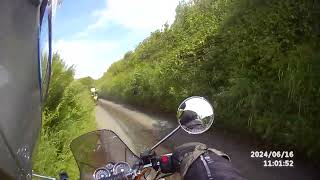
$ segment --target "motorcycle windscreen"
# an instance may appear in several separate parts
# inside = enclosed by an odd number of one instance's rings
[[[74,139],[71,143],[70,147],[79,168],[80,172],[80,179],[92,179],[94,171],[98,168],[104,167],[109,163],[126,162],[132,167],[139,159],[113,131],[107,130],[99,130],[90,132]]]

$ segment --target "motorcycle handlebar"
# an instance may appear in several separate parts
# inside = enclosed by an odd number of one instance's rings
[[[172,154],[173,153],[167,154],[165,154],[160,156],[156,156],[155,152],[153,151],[148,150],[140,154],[140,156],[142,161],[143,168],[151,167],[156,170],[156,171],[160,169],[161,172],[164,173],[173,173],[175,172],[175,168],[173,163]]]

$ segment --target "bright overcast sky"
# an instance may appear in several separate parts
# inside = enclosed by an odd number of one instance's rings
[[[76,69],[76,78],[90,76],[96,79],[102,76],[103,74],[112,63],[120,59],[126,52],[135,48],[137,44],[150,35],[151,32],[161,28],[163,24],[167,22],[170,24],[174,21],[175,13],[175,9],[180,0],[63,0],[62,5],[58,8],[53,28],[54,41],[53,45],[54,51],[58,51],[65,62],[69,65],[75,65]]]

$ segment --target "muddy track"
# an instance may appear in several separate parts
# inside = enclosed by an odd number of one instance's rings
[[[260,151],[257,146],[236,135],[225,133],[218,129],[214,129],[206,133],[199,135],[190,135],[181,130],[168,141],[156,150],[159,153],[166,153],[171,151],[176,146],[188,142],[196,141],[204,143],[211,147],[218,149],[226,153],[231,157],[233,165],[240,170],[243,176],[249,179],[270,180],[283,180],[281,179],[295,180],[320,179],[320,176],[316,169],[310,166],[305,163],[292,158],[295,167],[263,167],[263,160],[269,160],[265,158],[251,158],[251,151]],[[150,147],[169,132],[177,126],[174,118],[162,118],[141,112],[133,108],[120,104],[105,100],[100,100],[96,108],[96,115],[97,125],[99,129],[110,129],[116,132],[125,143],[127,143],[130,148],[137,153],[146,148]]]

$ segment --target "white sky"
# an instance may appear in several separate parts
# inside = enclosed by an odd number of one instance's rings
[[[75,29],[72,37],[62,35],[57,39],[54,40],[54,48],[61,56],[68,65],[75,65],[76,69],[76,78],[87,76],[90,76],[96,79],[102,76],[103,74],[111,64],[122,57],[127,50],[132,50],[137,44],[145,38],[153,31],[160,28],[163,24],[167,22],[170,24],[174,21],[175,13],[175,9],[179,2],[179,0],[105,0],[103,2],[104,6],[96,7],[92,11],[91,9],[89,20],[83,20],[85,25],[82,29]],[[113,37],[104,36],[103,34],[111,34],[115,34]],[[123,32],[122,34],[116,34],[114,31]],[[101,35],[97,35],[99,31],[103,31]],[[85,2],[89,0],[81,0]],[[127,36],[127,39],[122,39]]]

